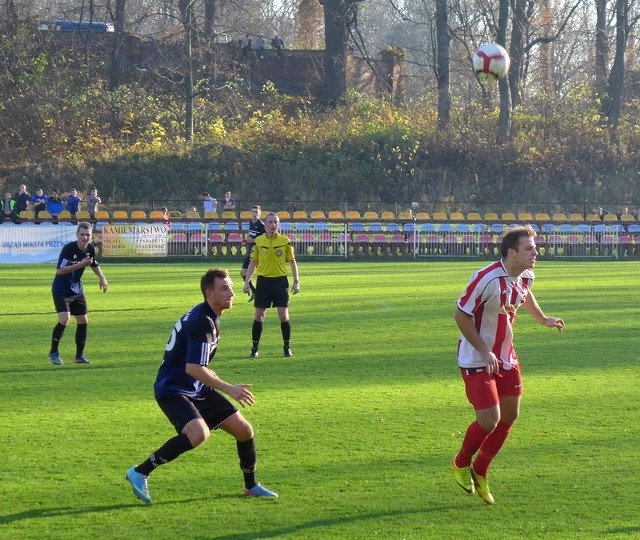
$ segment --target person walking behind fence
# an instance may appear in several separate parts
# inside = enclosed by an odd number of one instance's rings
[[[467,429],[460,451],[453,457],[452,466],[455,481],[468,496],[475,492],[489,505],[495,504],[486,478],[489,466],[502,447],[518,415],[522,388],[522,381],[518,359],[513,347],[513,327],[517,310],[522,305],[541,325],[562,331],[565,325],[561,318],[544,314],[531,290],[534,280],[533,268],[538,254],[534,240],[537,234],[530,226],[513,228],[504,235],[500,248],[502,259],[479,270],[473,274],[466,289],[458,300],[455,320],[461,332],[458,347],[458,363],[465,386],[467,398],[475,410],[476,419]]]
[[[246,256],[241,269],[240,274],[244,281],[246,277],[247,271],[251,260],[251,254],[255,243],[255,239],[266,232],[265,223],[260,219],[261,215],[261,207],[258,205],[254,205],[251,210],[252,218],[249,224],[248,234],[246,240]],[[248,302],[254,301],[255,295],[255,288],[251,280],[249,282],[249,286],[251,291],[249,297]]]
[[[207,271],[200,280],[200,287],[204,300],[180,318],[174,327],[167,343],[154,387],[156,401],[177,432],[176,436],[168,440],[144,462],[127,470],[126,477],[131,484],[134,495],[147,504],[152,502],[148,487],[148,478],[151,473],[206,441],[212,430],[220,429],[235,438],[240,465],[244,478],[244,495],[259,497],[277,497],[276,493],[257,483],[255,473],[257,457],[252,426],[229,400],[222,394],[227,394],[243,406],[251,406],[256,402],[248,384],[229,384],[208,367],[217,352],[220,330],[219,320],[224,310],[231,308],[234,295],[232,283],[227,270],[215,268]]]
[[[251,255],[251,260],[245,278],[244,292],[248,294],[251,290],[251,278],[255,270],[258,275],[254,299],[255,313],[252,329],[252,346],[249,358],[257,358],[259,354],[259,343],[261,336],[267,308],[276,307],[279,315],[283,343],[284,357],[293,357],[290,346],[291,328],[288,309],[289,301],[289,284],[287,276],[287,263],[289,264],[293,280],[292,293],[297,294],[300,290],[298,268],[292,245],[288,237],[279,233],[279,217],[274,213],[269,213],[265,221],[266,233],[257,237]]]
[[[283,55],[283,51],[285,47],[284,42],[277,34],[271,41],[271,47],[275,49],[276,49],[278,57],[282,57]]]
[[[95,247],[91,244],[92,230],[91,224],[86,222],[80,222],[77,227],[76,234],[77,241],[65,244],[60,253],[52,286],[52,293],[54,305],[59,320],[53,330],[49,358],[54,365],[63,365],[59,352],[59,345],[72,314],[76,319],[77,324],[75,337],[76,351],[74,363],[87,364],[91,363],[84,356],[84,350],[87,336],[88,318],[88,309],[81,279],[86,267],[90,266],[93,272],[98,276],[100,289],[105,293],[108,288],[108,283],[95,257]]]

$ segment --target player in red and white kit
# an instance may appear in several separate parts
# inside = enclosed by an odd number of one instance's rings
[[[565,323],[562,319],[544,314],[531,290],[534,279],[533,269],[538,254],[535,243],[536,232],[529,226],[512,228],[504,235],[500,248],[502,259],[479,270],[472,275],[466,289],[458,300],[455,320],[462,334],[458,344],[458,362],[465,385],[467,398],[475,409],[476,419],[467,429],[460,451],[452,460],[452,468],[457,483],[469,496],[475,492],[488,504],[495,503],[486,479],[491,460],[498,454],[518,416],[522,382],[517,356],[513,347],[513,327],[517,310],[521,305],[542,325],[562,331]]]

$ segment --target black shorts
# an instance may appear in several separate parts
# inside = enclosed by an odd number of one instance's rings
[[[178,394],[166,397],[156,397],[156,401],[163,412],[179,434],[184,428],[191,420],[203,418],[210,430],[217,429],[221,423],[238,411],[238,410],[226,397],[214,390],[210,390],[208,394],[202,398],[192,398]]]
[[[88,313],[88,309],[86,299],[84,295],[79,295],[68,297],[53,295],[53,300],[56,313],[60,313],[69,312],[71,315],[76,316],[86,315]]]
[[[288,278],[285,276],[273,278],[261,276],[258,276],[256,286],[254,306],[258,308],[283,307],[288,307],[289,303]]]

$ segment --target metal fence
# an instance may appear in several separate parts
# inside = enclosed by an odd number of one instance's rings
[[[281,232],[290,238],[298,257],[419,259],[424,258],[497,258],[502,235],[513,225],[497,224],[404,223],[363,223],[315,221],[282,221]],[[536,242],[541,258],[637,258],[640,238],[640,224],[627,227],[620,225],[564,225],[545,224],[540,227],[532,224],[537,233]],[[173,223],[168,236],[168,256],[219,257],[242,257],[246,255],[244,239],[248,231],[248,223],[233,221]]]

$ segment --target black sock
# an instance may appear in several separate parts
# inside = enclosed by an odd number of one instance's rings
[[[263,322],[255,320],[254,319],[252,329],[252,336],[253,348],[257,349],[258,348],[263,326]]]
[[[291,335],[291,325],[289,320],[282,322],[281,323],[281,330],[284,343],[284,347],[289,348],[289,344]]]
[[[245,441],[237,441],[237,449],[240,460],[240,467],[243,473],[245,488],[250,489],[256,485],[255,472],[257,461],[257,457],[254,439],[252,439]]]
[[[57,323],[53,330],[52,337],[51,348],[50,353],[54,353],[58,352],[58,348],[59,342],[62,338],[66,328],[66,326],[60,323]]]
[[[76,332],[75,336],[76,350],[76,358],[81,357],[83,354],[85,346],[87,334],[87,330],[88,324],[77,324]]]
[[[141,474],[148,476],[154,469],[175,459],[185,452],[194,449],[185,433],[183,433],[167,441],[162,447],[157,450],[143,463],[135,467],[135,471]]]

